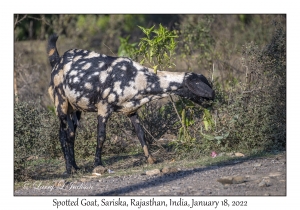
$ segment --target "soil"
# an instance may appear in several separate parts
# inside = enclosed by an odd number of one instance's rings
[[[243,196],[264,196],[286,196],[286,152],[264,157],[259,157],[253,158],[242,157],[238,159],[222,162],[210,166],[206,166],[179,168],[174,168],[167,173],[165,169],[154,170],[154,175],[145,171],[125,175],[109,174],[109,169],[105,176],[84,176],[73,181],[68,181],[62,178],[47,184],[43,184],[38,182],[30,182],[14,192],[15,196],[41,195],[72,196],[88,196],[92,195],[105,196],[122,196],[126,195],[137,196],[150,195],[154,196],[165,195],[171,196],[212,195],[224,196],[228,195]]]

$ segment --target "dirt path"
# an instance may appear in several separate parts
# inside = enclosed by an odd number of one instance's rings
[[[162,195],[178,195],[182,196],[193,195],[278,195],[286,196],[286,153],[282,153],[269,157],[250,159],[245,158],[216,165],[207,167],[182,168],[175,172],[166,174],[162,173],[150,176],[143,173],[139,173],[131,175],[119,176],[114,174],[106,177],[84,178],[71,182],[63,180],[46,184],[42,184],[37,181],[26,185],[22,188],[15,191],[15,195],[82,195],[86,196],[93,195],[119,195],[117,196],[130,195],[138,196],[141,195],[151,195],[155,196]]]

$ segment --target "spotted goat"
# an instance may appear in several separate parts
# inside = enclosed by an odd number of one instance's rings
[[[49,37],[47,51],[50,63],[52,67],[50,86],[48,90],[51,98],[54,103],[56,112],[60,121],[59,137],[66,164],[66,173],[69,174],[74,170],[79,169],[76,163],[74,153],[75,132],[80,120],[81,112],[97,112],[98,125],[97,126],[97,146],[95,156],[94,167],[102,165],[101,154],[106,135],[106,124],[112,112],[121,112],[129,117],[134,127],[142,147],[148,163],[153,164],[155,160],[149,151],[145,142],[144,132],[137,116],[137,110],[146,103],[175,94],[189,99],[199,104],[205,99],[214,99],[214,92],[211,86],[205,77],[201,74],[178,72],[157,71],[155,74],[154,70],[143,66],[129,58],[121,57],[113,57],[91,51],[79,49],[73,49],[66,51],[60,58],[56,46],[56,42],[58,38],[57,34],[53,34]]]

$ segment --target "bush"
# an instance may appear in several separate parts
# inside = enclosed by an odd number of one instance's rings
[[[217,148],[221,150],[232,149],[245,149],[249,151],[265,150],[280,150],[285,149],[286,139],[286,47],[286,38],[285,29],[281,26],[277,26],[276,30],[270,43],[263,49],[259,49],[259,47],[253,43],[246,44],[243,49],[242,56],[242,61],[244,73],[244,77],[239,82],[231,81],[230,86],[227,91],[221,88],[220,84],[216,83],[215,86],[218,90],[217,98],[214,107],[216,113],[214,116],[215,125],[214,129],[203,134],[205,141],[209,141],[210,149]]]
[[[21,102],[15,103],[14,110],[14,176],[16,180],[21,180],[28,177],[27,168],[31,161],[40,157],[53,157],[57,156],[60,152],[60,146],[56,140],[54,139],[58,139],[58,130],[59,126],[58,121],[54,117],[52,113],[45,109],[37,102]]]

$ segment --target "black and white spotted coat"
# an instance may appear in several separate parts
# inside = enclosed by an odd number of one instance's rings
[[[113,57],[91,51],[79,49],[73,49],[66,51],[60,58],[56,46],[56,41],[58,37],[55,34],[50,36],[47,49],[50,62],[52,68],[50,85],[48,90],[51,98],[54,103],[58,117],[61,121],[60,138],[66,161],[66,165],[67,173],[70,173],[72,166],[76,169],[78,168],[75,162],[74,149],[75,132],[82,111],[98,113],[98,136],[97,140],[98,144],[95,157],[95,166],[102,165],[101,158],[101,152],[103,143],[105,139],[105,128],[107,120],[112,112],[121,112],[129,116],[134,126],[149,163],[153,163],[154,159],[149,152],[144,140],[144,134],[137,117],[136,112],[141,106],[153,100],[159,99],[174,94],[191,99],[195,102],[201,104],[203,98],[210,99],[214,98],[214,92],[206,78],[201,74],[178,72],[157,71],[155,75],[154,70],[143,66],[129,58],[121,57]]]

